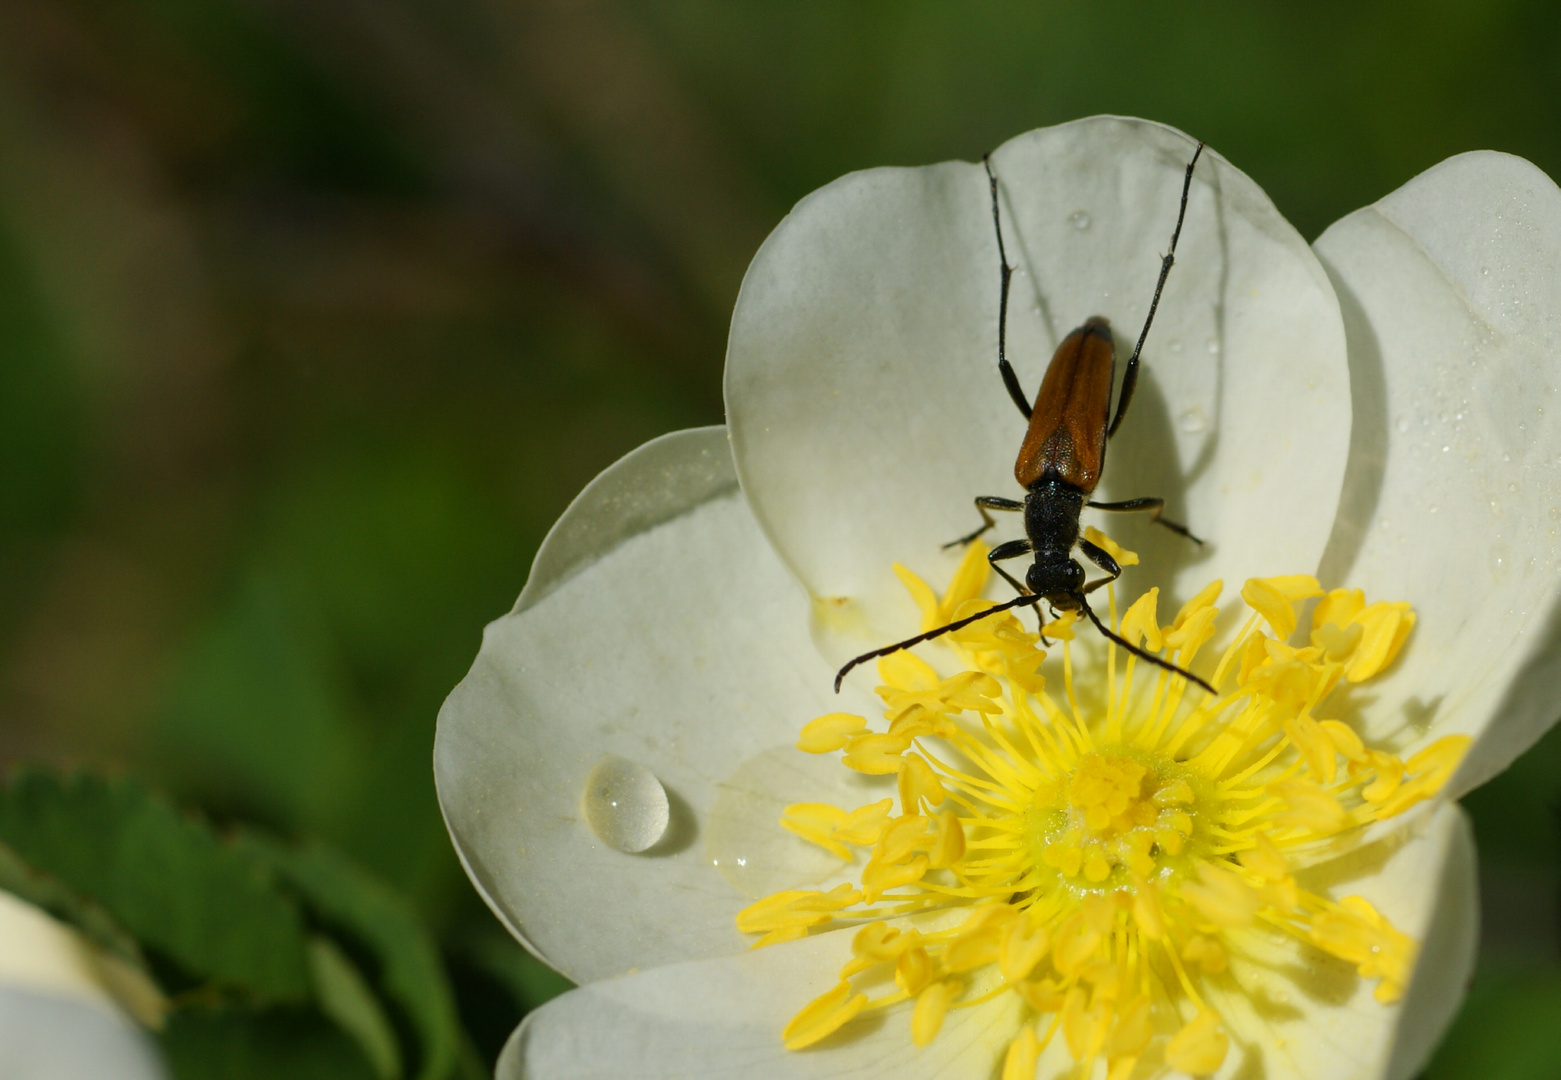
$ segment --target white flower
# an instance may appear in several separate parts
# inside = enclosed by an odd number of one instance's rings
[[[146,1023],[160,1024],[166,1002],[142,973],[90,944],[81,934],[7,892],[0,892],[0,1063],[0,1074],[17,1080],[157,1080],[165,1075],[156,1051],[130,1015]]]
[[[973,495],[1018,495],[1009,470],[1024,427],[995,372],[997,252],[980,164],[853,173],[802,201],[754,258],[734,315],[727,373],[729,427],[678,432],[641,447],[589,485],[548,537],[513,613],[488,626],[477,662],[441,712],[434,760],[441,803],[457,849],[479,891],[517,938],[581,986],[530,1015],[505,1049],[500,1076],[991,1076],[1009,1061],[1017,1072],[1048,1029],[1014,992],[949,1012],[929,1046],[913,1046],[909,1003],[875,1011],[807,1050],[786,1050],[780,1031],[803,1006],[832,990],[853,953],[854,930],[826,931],[751,952],[733,916],[774,890],[860,881],[861,872],[775,826],[788,804],[823,803],[849,809],[895,795],[894,777],[865,776],[792,749],[803,723],[834,710],[874,716],[870,671],[829,693],[840,660],[915,632],[919,615],[890,564],[941,585],[958,561],[940,546],[974,525]],[[1315,947],[1279,937],[1215,974],[1230,1051],[1213,1056],[1216,1021],[1158,999],[1151,1043],[1134,1042],[1133,1062],[1277,1077],[1411,1077],[1456,1009],[1473,958],[1473,846],[1454,798],[1498,772],[1552,723],[1561,675],[1561,410],[1550,402],[1561,289],[1561,192],[1529,163],[1492,152],[1455,157],[1332,227],[1309,249],[1248,177],[1206,151],[1132,411],[1111,447],[1103,498],[1158,494],[1210,544],[1201,550],[1162,530],[1113,525],[1144,557],[1120,582],[1129,598],[1153,584],[1180,603],[1210,581],[1293,573],[1413,606],[1419,619],[1401,657],[1336,708],[1365,746],[1405,759],[1452,735],[1473,739],[1457,775],[1416,811],[1312,845],[1304,885],[1333,901],[1357,895],[1355,930],[1381,916],[1419,957],[1402,988],[1366,952],[1341,967]],[[1055,344],[1087,315],[1107,315],[1124,340],[1142,324],[1192,143],[1177,131],[1140,121],[1098,118],[1022,135],[994,152],[1014,283],[1007,351],[1032,395]],[[1061,1037],[1041,1052],[1049,1076],[1074,1059]],[[617,775],[618,808],[600,800],[604,764]]]

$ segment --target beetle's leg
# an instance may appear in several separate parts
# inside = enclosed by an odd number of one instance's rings
[[[996,496],[977,496],[973,502],[983,518],[983,525],[970,534],[943,545],[944,549],[968,545],[997,524],[987,511],[996,510],[1012,512],[1023,510],[1024,502]]]
[[[1174,261],[1176,247],[1183,224],[1188,202],[1193,171],[1204,146],[1200,140],[1186,168],[1178,215],[1168,251],[1163,257],[1158,281],[1146,319],[1137,343],[1126,367],[1115,413],[1107,433],[1108,438],[1114,434],[1121,422],[1135,390],[1141,351],[1155,315],[1162,291]]]
[[[1087,594],[1117,579],[1121,573],[1121,568],[1113,557],[1103,549],[1087,540],[1079,540],[1079,549],[1091,562],[1111,576],[1099,579],[1084,586],[1083,592]]]
[[[1007,262],[1000,220],[997,178],[991,169],[990,154],[983,156],[983,164],[988,176],[993,218],[1000,259],[1000,296],[998,342],[998,366],[1007,391],[1023,416],[1029,421],[1032,413],[1032,407],[1019,383],[1015,372],[1006,357],[1006,318],[1012,268]]]
[[[1114,512],[1151,511],[1150,523],[1157,523],[1193,541],[1201,546],[1204,542],[1189,531],[1186,526],[1162,517],[1165,500],[1160,497],[1142,497],[1118,502],[1108,503],[1090,501],[1086,504],[1091,508]]]

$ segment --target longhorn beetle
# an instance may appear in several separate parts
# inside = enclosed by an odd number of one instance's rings
[[[1186,168],[1176,223],[1142,331],[1126,367],[1114,414],[1110,403],[1114,374],[1114,341],[1106,318],[1094,315],[1066,337],[1054,353],[1032,407],[1006,355],[1006,318],[1012,268],[1007,261],[1000,219],[998,183],[988,155],[984,158],[1000,261],[998,368],[1008,393],[1029,425],[1015,465],[1015,478],[1028,492],[1023,501],[997,496],[977,496],[974,502],[984,524],[944,547],[968,545],[996,524],[989,511],[1023,512],[1025,538],[998,544],[987,556],[993,568],[1020,594],[1014,599],[851,660],[837,674],[834,685],[837,694],[845,675],[858,665],[941,636],[1008,609],[1047,603],[1054,611],[1082,611],[1102,634],[1144,660],[1189,679],[1213,694],[1213,687],[1201,678],[1126,641],[1101,622],[1088,603],[1087,595],[1119,577],[1122,569],[1108,552],[1080,535],[1080,514],[1084,507],[1116,512],[1149,511],[1153,521],[1202,545],[1185,526],[1163,518],[1164,498],[1145,497],[1116,502],[1096,502],[1089,498],[1099,483],[1108,440],[1116,433],[1134,393],[1141,354],[1174,258],[1188,203],[1193,172],[1205,144],[1199,141]],[[1022,583],[999,564],[1025,555],[1034,556]],[[1109,576],[1087,583],[1083,566],[1070,555],[1074,547]]]

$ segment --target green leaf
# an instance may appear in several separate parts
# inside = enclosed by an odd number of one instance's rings
[[[1424,1080],[1549,1080],[1556,1075],[1556,1063],[1561,1057],[1561,974],[1549,968],[1517,973],[1480,973],[1465,1005],[1424,1074]]]
[[[0,843],[0,890],[7,892],[47,912],[56,918],[74,927],[100,948],[145,972],[145,960],[135,940],[99,905],[83,897],[52,876],[32,868],[8,845]]]
[[[368,950],[379,964],[377,983],[381,993],[401,1010],[420,1042],[419,1080],[445,1080],[456,1063],[459,1030],[452,996],[440,957],[414,911],[397,893],[335,851],[318,843],[294,850],[252,832],[244,836],[244,846],[272,864],[286,882],[298,890],[314,916]]]
[[[310,992],[301,917],[296,906],[279,892],[255,859],[221,841],[205,822],[182,814],[135,781],[79,774],[63,778],[46,771],[20,770],[0,790],[0,839],[27,863],[96,902],[147,949],[166,957],[193,981],[212,982],[262,1001],[303,1002]]]
[[[365,979],[338,945],[327,937],[316,935],[308,942],[308,957],[317,1000],[322,1011],[358,1042],[380,1080],[397,1080],[402,1074],[401,1054],[395,1034],[378,1001]]]
[[[261,1011],[188,1008],[174,1013],[159,1041],[172,1074],[178,1080],[376,1080],[375,1074],[354,1042],[336,1026],[314,1010],[276,1009]]]

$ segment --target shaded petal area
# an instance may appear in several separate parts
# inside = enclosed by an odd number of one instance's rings
[[[1396,667],[1374,682],[1369,702],[1361,699],[1365,735],[1407,746],[1455,732],[1479,738],[1446,793],[1453,798],[1498,773],[1553,723],[1561,681],[1561,410],[1555,399],[1561,326],[1561,192],[1539,169],[1517,157],[1482,151],[1448,159],[1380,201],[1337,222],[1315,244],[1338,290],[1349,333],[1356,421],[1349,479],[1322,573],[1324,586],[1350,585],[1412,602],[1419,615],[1413,638]]]
[[[955,563],[939,546],[979,523],[970,501],[979,494],[1021,495],[1011,469],[1026,426],[996,374],[998,262],[985,174],[979,164],[953,162],[917,169],[876,169],[849,175],[804,199],[768,239],[749,269],[733,318],[725,393],[738,471],[766,535],[820,603],[816,610],[832,657],[903,635],[917,620],[888,566],[898,560],[931,581],[947,581]],[[1252,181],[1210,150],[1198,165],[1176,264],[1157,315],[1132,411],[1111,447],[1100,498],[1167,496],[1169,513],[1212,542],[1204,549],[1145,523],[1103,522],[1143,556],[1143,577],[1125,587],[1171,586],[1167,603],[1214,575],[1236,584],[1248,576],[1315,566],[1329,532],[1345,465],[1351,413],[1344,336],[1331,286],[1311,251]],[[1016,265],[1009,317],[1009,355],[1031,396],[1059,340],[1092,314],[1111,318],[1124,363],[1148,309],[1194,142],[1180,132],[1140,120],[1094,118],[1022,135],[995,151],[1009,261]],[[1004,514],[1003,535],[1016,535],[1020,522]]]

